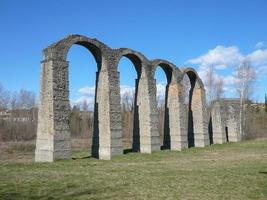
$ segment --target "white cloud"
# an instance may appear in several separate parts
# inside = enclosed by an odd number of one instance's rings
[[[157,97],[161,99],[162,98],[163,99],[165,95],[166,83],[162,82],[163,83],[159,83],[156,85],[157,89]]]
[[[265,44],[264,45],[264,41],[261,41],[257,43],[256,42],[255,49],[259,49],[264,48]]]
[[[135,87],[126,85],[121,85],[120,88],[121,96],[123,96],[127,94],[129,95],[133,95],[135,92]]]
[[[226,76],[220,76],[223,80],[226,86],[227,85],[231,85],[235,84],[236,80],[235,82],[235,78],[234,75],[228,75]]]
[[[82,96],[80,97],[74,101],[74,104],[79,105],[77,104],[81,104],[85,101],[88,103],[86,104],[90,104],[88,105],[93,104],[94,104],[94,97],[90,97]]]
[[[94,95],[95,93],[95,86],[86,86],[84,87],[79,89],[78,92],[83,95]]]
[[[200,56],[199,57],[188,60],[186,63],[199,65],[200,72],[201,71],[205,71],[205,70],[208,66],[212,65],[217,69],[224,69],[228,67],[233,67],[237,65],[242,61],[245,59],[249,61],[252,65],[252,66],[257,67],[267,66],[267,49],[258,49],[254,51],[249,54],[245,55],[240,52],[238,47],[235,46],[225,47],[221,45],[217,45],[214,49],[209,50],[207,53]]]
[[[205,68],[208,66],[212,65],[217,69],[224,69],[230,66],[235,65],[240,62],[243,58],[242,54],[239,52],[239,48],[235,46],[225,47],[221,45],[219,45],[212,49],[210,50],[205,54],[190,60],[186,62],[192,64],[197,64],[201,67],[199,68]]]
[[[262,76],[267,74],[267,49],[262,49],[265,42],[260,42],[255,45],[260,48],[246,55],[241,53],[238,47],[234,46],[224,47],[226,46],[219,45],[214,48],[210,50],[205,54],[199,56],[199,57],[188,60],[187,63],[192,64],[198,65],[198,73],[201,78],[205,83],[205,75],[209,65],[213,65],[215,69],[215,79],[219,77],[223,78],[224,82],[226,88],[232,88],[233,84],[235,83],[235,79],[233,73],[234,67],[240,64],[244,60],[248,60],[253,67],[255,67],[256,71],[258,74],[258,78],[261,78]],[[223,76],[219,75],[218,72],[222,71],[227,69],[228,76]]]
[[[72,107],[75,105],[77,106],[78,105],[80,106],[86,101],[89,110],[93,110],[94,106],[94,98],[93,96],[87,97],[89,96],[83,96],[79,97],[79,98],[75,100],[71,100],[70,103]]]
[[[257,50],[246,56],[253,66],[258,67],[262,66],[267,65],[267,49],[264,50],[260,49],[258,50]]]

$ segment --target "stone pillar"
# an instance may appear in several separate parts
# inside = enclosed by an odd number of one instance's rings
[[[99,129],[94,131],[94,137],[93,141],[97,141],[93,145],[92,149],[95,151],[98,149],[98,158],[108,160],[114,155],[123,154],[122,141],[121,116],[120,98],[119,87],[119,77],[115,67],[114,66],[113,60],[104,60],[103,58],[101,69],[98,75],[98,82],[97,87],[96,102],[98,117],[95,121],[95,125]],[[97,148],[98,144],[100,146]]]
[[[200,88],[194,88],[192,98],[191,106],[193,115],[193,119],[194,135],[195,147],[204,147],[205,145],[209,145],[208,125],[206,102],[205,95],[205,91],[203,88],[199,87]]]
[[[68,62],[61,60],[46,60],[42,62],[41,71],[40,106],[39,104],[38,119],[38,123],[36,143],[35,157],[35,161],[40,162],[51,162],[58,159],[69,159],[71,154],[71,150],[69,121],[70,107],[69,103],[68,78]]]
[[[112,61],[116,60],[114,59],[109,61],[108,67],[109,71],[109,83],[108,81],[109,87],[109,91],[110,89],[109,95],[110,117],[109,115],[110,126],[110,130],[111,136],[110,134],[111,140],[111,156],[123,154],[122,137],[122,129],[121,125],[122,125],[121,111],[121,107],[120,100],[121,100],[120,95],[120,88],[119,73],[116,66]]]
[[[183,149],[188,147],[187,134],[187,114],[183,98],[182,89],[182,85],[180,84],[175,83],[171,83],[168,88],[167,109],[168,107],[169,113],[169,119],[170,141],[170,149],[173,150],[177,150],[179,151]]]
[[[148,89],[149,103],[150,113],[149,117],[150,119],[151,145],[151,152],[155,151],[159,151],[161,150],[161,146],[159,130],[159,122],[157,105],[156,94],[156,89],[157,91],[156,85],[156,81],[155,79],[151,77],[151,79],[148,79]]]
[[[228,103],[227,101],[227,124],[228,130],[229,142],[236,142],[241,141],[242,137],[241,138],[240,127],[240,122],[241,124],[240,115],[240,108],[239,101],[232,101],[234,102],[229,101]]]
[[[155,81],[152,77],[150,81],[147,77],[141,77],[139,78],[138,85],[137,103],[139,118],[139,124],[140,146],[140,152],[143,153],[150,153],[153,151],[159,151],[160,149],[160,138],[158,128],[158,117],[156,101],[156,88]]]
[[[216,144],[221,144],[226,142],[226,133],[225,129],[226,127],[224,119],[223,106],[219,103],[221,102],[215,102],[212,107],[212,117],[213,139],[213,143]]]
[[[229,142],[236,142],[241,141],[242,137],[241,139],[241,136],[238,123],[234,121],[230,122],[229,122],[227,127],[228,127]]]

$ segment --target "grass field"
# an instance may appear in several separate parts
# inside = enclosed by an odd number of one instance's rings
[[[77,150],[72,154],[76,159],[64,161],[58,161],[54,163],[36,163],[32,162],[34,146],[32,143],[20,144],[1,144],[0,167],[0,199],[228,199],[267,199],[267,140],[252,140],[235,143],[231,143],[220,145],[213,145],[203,148],[192,148],[181,152],[163,151],[154,153],[150,155],[134,153],[114,157],[111,161],[104,161],[91,158],[83,158],[88,156],[86,150]]]

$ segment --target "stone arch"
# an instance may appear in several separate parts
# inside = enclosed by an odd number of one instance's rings
[[[182,75],[183,77],[186,73],[187,74],[190,80],[191,84],[194,84],[194,87],[198,88],[202,88],[204,91],[204,85],[196,70],[193,68],[190,67],[186,68],[182,68]]]
[[[43,59],[46,60],[53,59],[61,60],[65,60],[66,62],[68,52],[72,45],[76,44],[80,45],[84,47],[90,51],[94,57],[98,65],[98,67],[101,67],[102,55],[105,51],[105,50],[109,48],[108,46],[98,41],[99,40],[89,38],[85,36],[74,34],[76,35],[69,35],[64,38],[61,40],[48,46],[47,48],[43,50]]]
[[[151,63],[152,68],[151,71],[153,78],[155,74],[155,72],[158,66],[160,66],[163,70],[165,73],[168,83],[172,82],[170,81],[175,81],[175,77],[176,69],[177,67],[173,64],[172,63],[165,60],[159,59],[154,59],[156,60],[152,60]]]
[[[120,73],[118,67],[119,69],[119,64],[121,60],[123,57],[127,58],[131,62],[135,69],[137,76],[135,80],[134,105],[133,115],[133,119],[132,142],[132,147],[130,151],[139,152],[140,150],[140,137],[139,118],[139,111],[137,101],[138,103],[138,86],[140,77],[141,77],[143,62],[145,59],[143,55],[137,52],[130,49],[119,49],[117,59],[116,66],[118,73]],[[129,150],[125,150],[125,152],[128,152]]]
[[[171,132],[174,132],[170,130],[173,127],[171,126],[170,125],[170,120],[172,120],[172,116],[170,119],[169,113],[170,111],[169,106],[169,93],[170,85],[172,81],[174,82],[175,78],[173,81],[172,78],[176,76],[174,75],[176,66],[173,64],[167,61],[159,59],[156,59],[151,61],[151,73],[156,85],[155,73],[157,68],[159,67],[164,71],[167,81],[167,83],[165,89],[165,96],[164,115],[164,119],[163,140],[163,144],[162,148],[165,149],[170,149],[171,147]]]
[[[121,58],[124,57],[128,58],[134,65],[138,75],[136,80],[135,87],[134,126],[133,141],[132,150],[136,152],[146,153],[150,153],[154,151],[160,150],[159,133],[155,124],[157,123],[155,116],[156,105],[153,102],[152,95],[151,94],[155,93],[155,88],[151,87],[150,81],[149,66],[149,62],[146,57],[142,54],[136,51],[126,48],[122,48],[117,50],[117,59],[116,63],[117,67]]]
[[[40,102],[39,110],[35,158],[36,161],[53,161],[57,159],[66,159],[70,158],[70,138],[69,119],[70,107],[69,98],[68,61],[66,60],[68,51],[73,44],[81,45],[88,49],[93,55],[97,63],[98,71],[96,74],[95,111],[95,117],[92,150],[92,156],[102,159],[110,159],[111,155],[120,153],[119,147],[114,151],[111,144],[111,126],[113,123],[110,110],[111,111],[116,104],[110,104],[110,99],[112,87],[109,86],[110,73],[108,72],[109,68],[109,61],[107,55],[111,50],[105,45],[99,42],[95,39],[91,39],[80,35],[69,35],[58,42],[51,45],[43,51],[44,60],[42,61],[41,72],[41,79]]]
[[[164,137],[163,148],[174,150],[180,150],[186,147],[187,143],[184,138],[186,133],[184,127],[185,122],[183,117],[185,108],[182,99],[183,99],[182,92],[182,87],[179,80],[180,80],[182,76],[182,72],[175,65],[165,60],[157,59],[151,61],[151,73],[153,78],[157,67],[160,66],[164,71],[167,78],[167,82],[165,94],[165,102],[164,133]]]
[[[183,69],[182,70],[183,76],[187,75],[189,77],[191,86],[189,93],[188,117],[188,147],[202,147],[209,144],[208,129],[208,122],[206,109],[206,101],[204,85],[201,79],[195,69],[191,68],[185,68]]]
[[[131,61],[135,68],[137,73],[139,79],[142,76],[140,75],[146,76],[147,74],[147,64],[148,60],[147,59],[142,53],[135,51],[131,49],[125,48],[121,48],[115,51],[117,51],[116,67],[118,68],[118,65],[122,57],[126,57],[127,58]],[[117,71],[119,70],[117,69],[116,69]],[[143,71],[144,73],[141,72]]]

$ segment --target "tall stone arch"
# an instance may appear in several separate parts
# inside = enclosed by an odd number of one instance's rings
[[[148,68],[149,68],[149,61],[140,53],[126,48],[122,48],[117,50],[117,66],[122,56],[127,57],[134,65],[138,75],[136,80],[135,89],[135,99],[134,120],[133,147],[133,151],[144,153],[149,153],[160,150],[160,145],[157,116],[156,107],[156,101],[153,97],[156,91],[156,89],[152,83]]]
[[[95,109],[95,117],[93,138],[92,151],[92,156],[102,159],[110,159],[112,155],[123,153],[121,144],[112,142],[112,136],[121,131],[118,114],[116,111],[119,105],[118,92],[111,82],[116,81],[116,75],[114,76],[114,71],[108,66],[112,64],[112,50],[104,44],[95,39],[91,39],[80,35],[70,35],[58,42],[51,45],[43,51],[43,60],[41,63],[40,103],[39,107],[38,122],[35,157],[35,161],[51,162],[58,159],[66,159],[70,158],[71,152],[69,120],[70,108],[69,95],[68,62],[66,59],[68,51],[73,44],[81,45],[88,49],[93,55],[97,63],[98,69],[96,80]]]
[[[186,73],[190,80],[191,88],[189,92],[189,96],[188,115],[188,147],[204,147],[204,146],[209,144],[208,125],[207,111],[206,102],[206,97],[205,92],[204,85],[197,72],[192,68],[184,68],[183,70],[182,68],[183,75],[183,77]]]
[[[186,123],[186,119],[184,116],[185,113],[186,115],[182,92],[182,86],[180,80],[182,76],[182,72],[173,64],[165,60],[158,59],[151,61],[152,78],[154,78],[157,66],[159,66],[163,69],[165,73],[167,78],[167,82],[165,94],[165,106],[164,129],[164,139],[163,144],[165,148],[173,150],[180,150],[187,147],[187,140],[186,138],[187,134],[186,129],[184,125]]]

